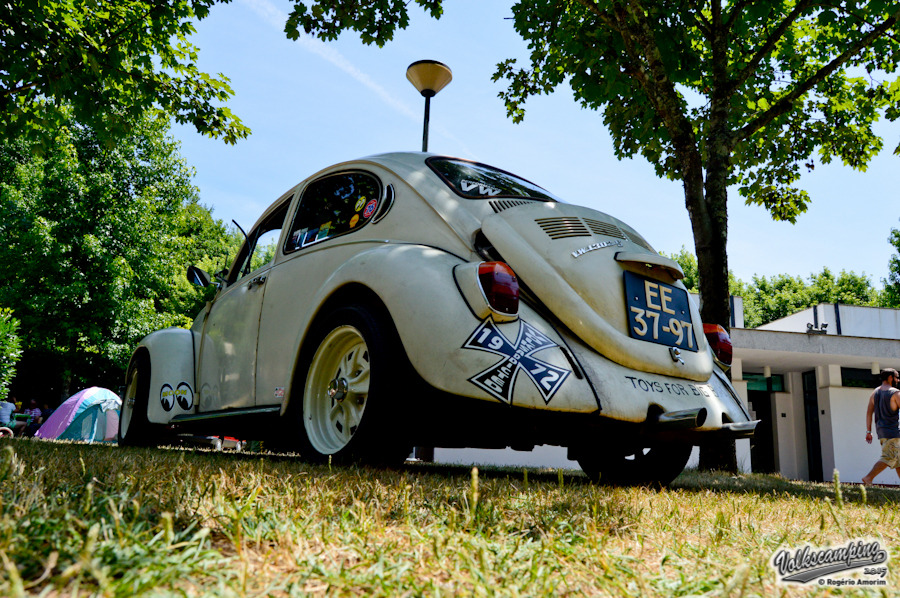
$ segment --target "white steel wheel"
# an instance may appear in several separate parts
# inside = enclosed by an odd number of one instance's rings
[[[368,404],[371,368],[369,348],[361,332],[354,326],[342,325],[329,332],[319,345],[311,361],[304,389],[303,402],[304,426],[309,442],[316,451],[323,455],[332,455],[346,448],[356,434],[363,419]]]

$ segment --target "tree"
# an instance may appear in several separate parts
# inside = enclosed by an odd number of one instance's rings
[[[865,274],[843,271],[836,277],[827,267],[817,274],[810,274],[806,283],[801,277],[784,274],[767,277],[754,276],[751,283],[745,286],[743,295],[746,328],[754,328],[822,303],[837,303],[870,306],[878,305],[880,300],[879,294]]]
[[[616,156],[623,158],[641,154],[655,166],[658,175],[682,181],[698,259],[703,321],[728,325],[729,317],[727,242],[727,188],[735,184],[746,202],[766,207],[775,219],[792,221],[807,208],[808,195],[795,186],[803,167],[813,168],[815,153],[824,164],[836,157],[860,170],[883,146],[871,127],[883,114],[892,121],[900,115],[900,79],[889,80],[900,60],[900,4],[887,0],[821,2],[814,0],[756,2],[741,0],[701,2],[691,0],[522,0],[512,6],[515,29],[530,46],[530,65],[520,68],[512,58],[499,64],[493,78],[509,82],[501,95],[513,120],[522,120],[527,99],[567,84],[583,107],[600,110],[612,135]],[[401,0],[375,4],[323,0],[295,4],[285,29],[294,38],[300,29],[330,40],[343,30],[360,31],[364,42],[382,44],[408,22],[407,5]],[[435,16],[440,15],[441,0],[415,0]]]
[[[119,0],[115,2],[84,2],[76,0],[34,0],[0,4],[0,138],[15,138],[24,133],[51,143],[47,133],[67,122],[70,107],[77,121],[91,127],[97,136],[104,139],[125,132],[153,106],[180,122],[193,124],[199,132],[233,143],[250,132],[227,107],[215,105],[228,99],[233,94],[224,75],[215,78],[197,69],[197,48],[188,42],[194,18],[203,18],[216,0]]]
[[[806,283],[801,277],[782,274],[769,277],[755,275],[750,283],[745,283],[729,271],[729,293],[743,298],[744,328],[755,328],[821,303],[841,303],[851,305],[883,305],[884,299],[865,274],[843,271],[836,277],[826,266],[819,274],[810,274]],[[685,275],[682,281],[691,293],[698,293],[697,258],[683,246],[680,251],[669,256],[680,265]]]
[[[100,138],[92,129],[69,120],[39,158],[23,140],[0,143],[0,262],[7,281],[0,289],[0,305],[10,306],[22,324],[21,335],[25,351],[20,373],[36,364],[43,376],[42,385],[50,385],[48,372],[61,371],[61,380],[52,382],[62,396],[68,396],[74,385],[102,383],[117,387],[138,338],[166,326],[188,324],[205,300],[197,287],[177,286],[173,281],[184,276],[186,262],[224,254],[227,234],[224,226],[197,203],[196,188],[190,183],[191,171],[177,153],[177,143],[166,136],[168,124],[164,119],[146,118],[136,121],[132,133],[112,141]]]
[[[890,258],[888,277],[882,281],[884,285],[884,292],[882,296],[882,306],[887,307],[900,308],[900,229],[891,229],[891,233],[888,239],[889,243],[893,245],[897,253]]]
[[[616,156],[623,158],[641,154],[656,167],[658,175],[681,180],[694,234],[705,322],[728,323],[727,255],[727,187],[734,183],[747,202],[766,207],[775,219],[792,221],[807,208],[808,194],[795,187],[803,167],[813,168],[815,152],[824,164],[836,158],[860,170],[883,146],[871,128],[883,112],[891,121],[900,116],[900,79],[880,80],[895,71],[900,57],[900,5],[887,1],[821,3],[810,0],[786,2],[721,2],[622,0],[522,0],[512,7],[515,27],[531,48],[530,66],[518,69],[513,58],[500,64],[493,78],[508,80],[509,88],[501,94],[514,121],[524,118],[526,99],[568,84],[583,107],[600,110],[613,137]],[[385,6],[321,0],[310,3],[296,3],[285,28],[289,37],[296,38],[301,30],[328,40],[347,30],[359,31],[364,42],[382,45],[408,23],[407,2],[394,0]],[[435,17],[441,14],[442,0],[415,0]]]
[[[21,352],[20,341],[18,335],[19,322],[13,317],[12,312],[9,308],[0,308],[0,402],[6,401],[8,395],[10,382],[15,374],[16,368]]]
[[[698,261],[695,255],[683,245],[678,252],[667,256],[678,263],[685,275],[682,282],[690,293],[696,294],[700,294]],[[728,276],[728,280],[729,294],[737,296],[744,296],[746,284],[736,277],[733,272],[729,271]],[[663,251],[659,253],[666,255]]]

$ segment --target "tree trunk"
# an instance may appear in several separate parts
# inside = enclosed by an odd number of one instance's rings
[[[714,173],[708,168],[705,202],[707,207],[703,212],[707,217],[707,221],[694,227],[695,247],[697,252],[700,290],[702,303],[701,316],[704,323],[719,324],[730,330],[730,309],[726,244],[727,240],[727,193],[724,177],[719,181],[711,181]],[[736,446],[733,439],[725,437],[701,445],[699,467],[702,471],[717,470],[732,472],[737,472]]]
[[[727,254],[727,187],[730,163],[732,136],[728,123],[729,98],[729,80],[727,72],[727,28],[722,24],[721,4],[713,2],[711,11],[712,55],[712,89],[710,95],[710,110],[706,142],[706,178],[702,197],[693,199],[701,204],[691,215],[698,265],[699,284],[701,296],[701,319],[706,324],[718,324],[730,331],[731,317]],[[736,446],[734,440],[728,437],[720,437],[701,445],[699,466],[701,470],[737,471]]]
[[[730,309],[726,244],[727,240],[727,191],[724,169],[717,173],[717,169],[710,165],[707,169],[706,192],[697,197],[686,197],[691,218],[698,262],[699,284],[701,296],[701,318],[704,323],[720,324],[729,329]],[[737,472],[736,448],[734,440],[727,438],[721,438],[700,445],[699,469]],[[686,196],[689,188],[685,185]]]

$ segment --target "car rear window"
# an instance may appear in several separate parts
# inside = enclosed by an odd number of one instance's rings
[[[487,165],[453,158],[433,157],[428,159],[427,163],[454,192],[467,199],[491,199],[501,197],[527,198],[543,201],[560,201],[556,197],[533,183],[510,173]]]

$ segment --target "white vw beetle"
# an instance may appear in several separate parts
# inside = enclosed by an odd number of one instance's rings
[[[155,332],[141,341],[128,368],[119,439],[122,444],[154,444],[174,433],[228,434],[299,452],[305,458],[382,462],[401,461],[413,446],[530,448],[539,443],[565,446],[590,477],[618,483],[669,482],[683,470],[692,446],[718,435],[749,436],[755,427],[721,368],[731,362],[731,342],[720,326],[704,326],[680,279],[684,276],[676,262],[660,255],[631,227],[605,213],[565,203],[525,179],[483,164],[422,153],[393,153],[342,163],[319,172],[285,193],[259,219],[229,271],[219,274],[218,292],[189,330],[172,328]],[[187,274],[197,284],[210,284],[209,275],[192,267]]]

